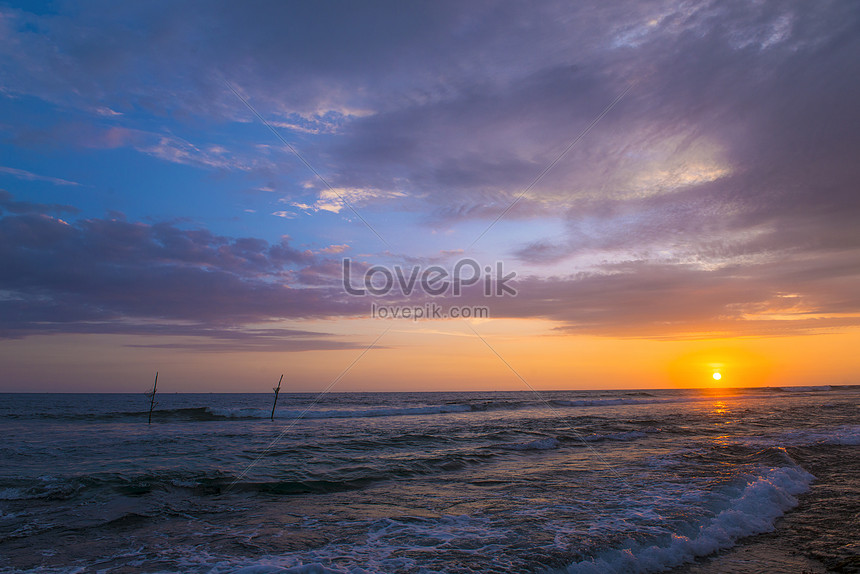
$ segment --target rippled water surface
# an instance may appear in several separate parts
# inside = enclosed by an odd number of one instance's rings
[[[803,389],[748,389],[709,391],[629,391],[521,393],[381,393],[324,395],[282,394],[274,422],[270,420],[271,396],[253,394],[163,394],[149,426],[143,395],[0,395],[0,567],[3,571],[204,572],[661,572],[743,546],[752,536],[773,531],[799,552],[835,571],[859,571],[857,537],[860,490],[860,387],[815,387]]]

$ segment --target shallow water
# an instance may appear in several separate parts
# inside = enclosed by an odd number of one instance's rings
[[[316,395],[282,393],[275,422],[269,421],[271,396],[255,394],[162,394],[151,425],[146,425],[147,398],[141,395],[0,395],[0,461],[0,568],[4,571],[75,572],[330,572],[658,572],[677,567],[687,568],[770,535],[789,542],[802,555],[843,571],[855,571],[860,464],[858,460],[860,387],[823,387],[798,390],[769,389],[569,392],[527,393],[377,393]]]

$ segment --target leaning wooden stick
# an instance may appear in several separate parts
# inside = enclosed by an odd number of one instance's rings
[[[148,424],[151,424],[152,413],[154,406],[154,399],[156,392],[157,386],[158,372],[156,372],[154,385],[152,391],[150,395],[151,401],[149,412]]]
[[[279,380],[278,386],[272,389],[275,393],[273,405],[271,415],[271,420],[274,421],[274,415],[282,380],[284,375],[282,374]]]

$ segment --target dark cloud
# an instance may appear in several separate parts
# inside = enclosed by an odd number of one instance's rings
[[[342,288],[342,261],[325,259],[292,248],[287,241],[274,245],[258,239],[221,237],[204,230],[185,230],[163,222],[150,225],[122,220],[89,219],[68,223],[42,213],[5,214],[0,220],[0,337],[63,333],[149,335],[173,338],[153,345],[200,350],[294,350],[352,348],[326,334],[264,325],[283,320],[367,315],[371,303],[390,304],[488,305],[492,317],[537,317],[557,321],[561,330],[612,336],[681,337],[793,334],[860,324],[860,300],[856,288],[860,275],[860,249],[834,252],[828,243],[804,243],[790,257],[762,257],[768,238],[750,253],[754,258],[707,269],[695,262],[634,261],[603,264],[588,272],[549,278],[519,276],[513,285],[518,291],[517,297],[484,297],[481,284],[467,289],[463,297],[429,298],[419,290],[407,298],[396,289],[387,298],[347,297]],[[413,265],[449,263],[463,254],[458,252],[401,262],[407,275]],[[360,287],[369,262],[354,261],[352,282]]]
[[[13,198],[12,194],[5,190],[0,190],[0,214],[4,211],[15,214],[41,212],[60,213],[75,214],[80,211],[74,206],[58,204],[45,204],[23,201],[17,201]]]
[[[246,328],[248,324],[290,319],[318,318],[358,312],[357,305],[344,297],[340,290],[293,286],[295,269],[318,262],[312,253],[294,249],[286,239],[273,245],[256,238],[224,238],[203,230],[184,230],[167,223],[146,224],[122,220],[88,219],[70,223],[33,210],[39,205],[4,199],[4,206],[13,205],[20,212],[0,217],[0,333],[7,338],[38,333],[115,333],[196,336],[223,340],[241,338],[256,345],[281,344],[300,348],[308,342],[282,342],[282,338],[317,336],[322,349],[338,347],[339,343],[324,340],[324,335],[285,330]]]

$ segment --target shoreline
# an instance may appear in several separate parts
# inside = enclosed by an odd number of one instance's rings
[[[781,529],[779,526],[776,531],[757,535],[741,540],[734,546],[680,567],[670,570],[670,574],[757,574],[763,572],[793,574],[829,574],[836,571],[827,568],[825,564],[807,556],[780,538]]]

